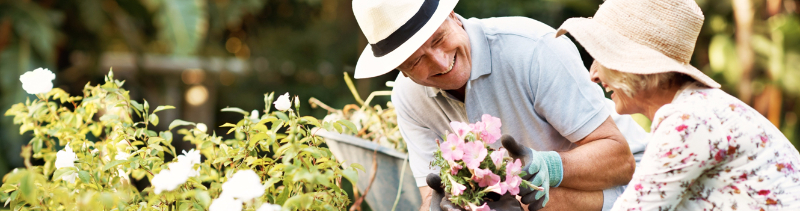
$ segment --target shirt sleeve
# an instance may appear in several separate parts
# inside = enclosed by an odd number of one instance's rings
[[[405,105],[403,100],[392,95],[392,100],[396,107],[398,125],[401,134],[407,145],[409,160],[409,164],[418,187],[427,186],[426,179],[427,175],[431,173],[438,174],[440,168],[431,166],[434,156],[434,152],[439,148],[434,140],[440,139],[433,130],[425,126],[413,118],[413,114],[409,112],[409,108]]]
[[[589,74],[582,61],[574,44],[566,37],[555,38],[553,33],[545,34],[535,47],[531,67],[529,79],[534,101],[534,108],[537,114],[541,116],[563,136],[572,142],[576,142],[584,138],[602,124],[610,115],[609,111],[604,108],[605,104],[603,92],[597,84],[591,81]]]
[[[616,202],[611,210],[676,210],[683,198],[688,192],[688,187],[707,170],[714,167],[717,163],[733,152],[728,150],[727,142],[721,141],[723,135],[721,130],[713,130],[720,127],[707,118],[681,112],[677,112],[665,118],[654,130],[651,135],[650,140],[641,163],[626,189]]]

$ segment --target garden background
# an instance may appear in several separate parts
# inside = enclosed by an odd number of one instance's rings
[[[25,93],[19,80],[21,74],[39,67],[48,68],[56,74],[55,86],[65,90],[72,95],[82,95],[83,85],[103,83],[103,77],[112,67],[116,78],[126,81],[124,88],[130,90],[131,100],[146,99],[152,105],[174,105],[177,109],[160,112],[161,122],[170,122],[175,119],[204,123],[218,129],[217,134],[226,134],[216,126],[239,120],[237,114],[219,112],[228,105],[248,110],[263,108],[263,94],[272,91],[300,96],[304,113],[322,119],[328,112],[323,109],[311,109],[307,99],[313,97],[337,109],[356,102],[343,78],[345,72],[352,75],[357,59],[367,42],[354,19],[349,0],[62,0],[0,0],[0,109],[4,112],[14,104],[34,97]],[[800,0],[698,0],[706,19],[691,62],[723,85],[723,89],[751,105],[777,125],[796,147],[800,148],[800,125],[797,120],[800,108]],[[592,16],[602,0],[462,0],[454,10],[465,17],[525,16],[539,20],[555,28],[569,17]],[[0,118],[0,175],[4,175],[11,169],[24,166],[19,149],[31,139],[30,133],[19,135],[19,126],[12,125],[12,116]],[[389,90],[384,82],[394,80],[398,73],[394,72],[377,78],[353,80],[361,99],[376,90]],[[178,150],[192,147],[189,143],[174,142]],[[372,104],[385,104],[389,97],[377,97]],[[591,65],[592,59],[581,49],[585,65]],[[636,117],[644,127],[650,123],[641,116]],[[156,130],[167,130],[167,124],[160,124]]]

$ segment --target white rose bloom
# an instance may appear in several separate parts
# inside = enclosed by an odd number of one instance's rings
[[[249,117],[252,122],[259,122],[260,120],[259,112],[256,110],[252,110],[252,111]]]
[[[199,151],[195,149],[191,149],[191,150],[187,152],[188,151],[183,150],[183,155],[179,155],[178,158],[179,162],[182,159],[188,159],[192,165],[195,164],[200,164],[201,162],[201,156]]]
[[[180,185],[184,183],[188,177],[184,176],[180,176],[180,175],[173,172],[168,169],[164,169],[156,175],[155,174],[151,182],[154,188],[154,192],[159,195],[163,191],[172,191]]]
[[[51,81],[55,79],[55,74],[50,71],[50,70],[42,68],[38,68],[32,71],[29,71],[20,76],[20,81],[22,82],[23,88],[27,93],[32,94],[48,93],[53,87],[53,82]]]
[[[74,167],[74,163],[77,159],[76,155],[69,146],[68,144],[64,149],[57,152],[57,157],[55,162],[55,166],[58,170],[58,168],[70,167]]]
[[[203,132],[207,132],[207,126],[203,123],[198,123],[196,126],[197,129]]]
[[[242,202],[238,200],[234,200],[233,198],[226,196],[220,196],[220,198],[214,199],[211,204],[209,208],[209,211],[241,211],[243,207]]]
[[[243,170],[234,174],[229,180],[222,184],[223,193],[221,194],[228,196],[244,201],[248,201],[254,198],[262,196],[264,194],[265,190],[264,186],[261,183],[261,179],[254,171],[250,170]]]
[[[275,106],[275,108],[281,111],[285,111],[291,108],[291,103],[289,98],[289,94],[288,92],[283,95],[280,95],[277,100],[273,103]]]
[[[281,211],[281,209],[282,209],[280,205],[271,204],[267,203],[263,203],[256,211]]]

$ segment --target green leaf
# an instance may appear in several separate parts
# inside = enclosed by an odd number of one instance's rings
[[[228,123],[225,123],[219,127],[234,127],[238,126],[236,124]]]
[[[339,120],[335,123],[337,123],[341,124],[345,126],[352,131],[352,132],[357,133],[358,131],[355,125],[351,122],[347,120],[341,119],[343,120]]]
[[[149,119],[150,122],[155,126],[157,126],[159,122],[159,120],[158,116],[153,113],[154,114],[150,114],[148,119]]]
[[[346,170],[342,170],[342,175],[352,183],[350,184],[357,184],[358,179],[358,175],[357,171],[350,169],[344,169]]]
[[[166,105],[162,105],[164,106],[159,106],[152,112],[155,113],[163,110],[174,109],[176,108],[174,106]]]
[[[282,120],[286,122],[290,121],[289,120],[289,118],[285,113],[276,111],[277,112],[274,112],[275,115]]]
[[[358,170],[362,170],[361,171],[366,173],[366,171],[364,167],[360,164],[356,163],[353,163],[349,166],[352,168],[354,168]]]
[[[33,151],[35,153],[39,153],[41,151],[43,142],[41,138],[36,137],[31,140],[32,141]]]
[[[25,198],[31,202],[35,201],[36,194],[35,179],[35,174],[29,171],[27,171],[22,175],[22,179],[20,182],[20,191]]]
[[[69,175],[76,172],[74,167],[67,167],[65,168],[60,168],[56,170],[53,174],[53,181],[54,181],[61,178],[65,175]]]
[[[316,118],[309,116],[305,116],[300,118],[300,119],[306,121],[306,124],[310,124],[315,126],[317,127],[321,127],[320,123],[319,122]]]
[[[135,109],[136,110],[141,112],[142,110],[143,112],[143,106],[136,101],[134,100],[130,100],[131,104]]]
[[[284,186],[287,188],[284,188],[283,192],[279,194],[279,195],[276,200],[276,203],[274,204],[284,204],[287,199],[289,195],[292,191],[292,187],[294,186]],[[354,182],[353,184],[355,184]]]
[[[176,127],[180,126],[195,125],[197,124],[195,123],[186,121],[178,119],[175,119],[169,126],[169,130],[171,130]]]
[[[103,167],[103,171],[106,171],[113,167],[121,164],[125,164],[131,162],[127,160],[113,160],[115,161],[111,161],[108,163]]]
[[[92,176],[86,171],[79,171],[78,174],[79,177],[83,183],[90,184]]]
[[[233,112],[240,113],[244,115],[248,115],[250,113],[242,109],[234,107],[228,107],[226,108],[221,109],[222,112]]]

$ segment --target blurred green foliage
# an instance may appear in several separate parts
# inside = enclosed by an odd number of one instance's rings
[[[229,69],[207,70],[204,84],[214,89],[211,100],[215,111],[227,106],[236,106],[247,110],[259,108],[262,95],[267,89],[282,93],[289,91],[303,99],[314,97],[336,108],[355,102],[342,79],[342,72],[352,72],[358,57],[367,43],[354,18],[350,0],[63,0],[0,0],[0,108],[7,109],[14,103],[23,102],[27,96],[22,90],[18,78],[20,74],[38,67],[49,68],[57,73],[56,86],[73,95],[79,94],[86,82],[100,83],[110,67],[104,65],[104,55],[111,52],[125,52],[135,56],[133,72],[117,74],[128,83],[132,99],[164,100],[170,80],[179,82],[182,90],[190,86],[181,82],[180,73],[163,73],[145,68],[142,58],[149,54],[180,58],[237,58],[249,64],[245,71],[236,72]],[[740,82],[744,79],[752,81],[752,95],[751,105],[775,121],[785,134],[798,146],[800,138],[797,116],[800,111],[800,21],[797,14],[798,0],[751,1],[754,15],[752,40],[749,45],[753,50],[755,63],[749,77],[743,79],[738,51],[741,47],[736,41],[736,24],[732,1],[697,0],[707,19],[699,38],[692,63],[722,84],[724,90],[738,96]],[[568,17],[591,17],[603,0],[464,0],[454,10],[465,17],[525,16],[539,20],[556,28]],[[18,150],[31,136],[17,133],[8,117],[0,120],[0,138],[5,146],[0,153],[0,175],[11,167],[23,165]],[[384,82],[395,78],[398,73],[394,72],[377,78],[354,81],[363,99],[373,90],[386,90]],[[237,115],[212,113],[215,125],[237,120]],[[308,113],[320,118],[328,112],[322,109],[309,109]],[[587,67],[593,61],[578,44]],[[377,97],[372,104],[385,104],[389,97]],[[778,11],[767,3],[779,1]],[[235,93],[222,95],[216,93]]]

